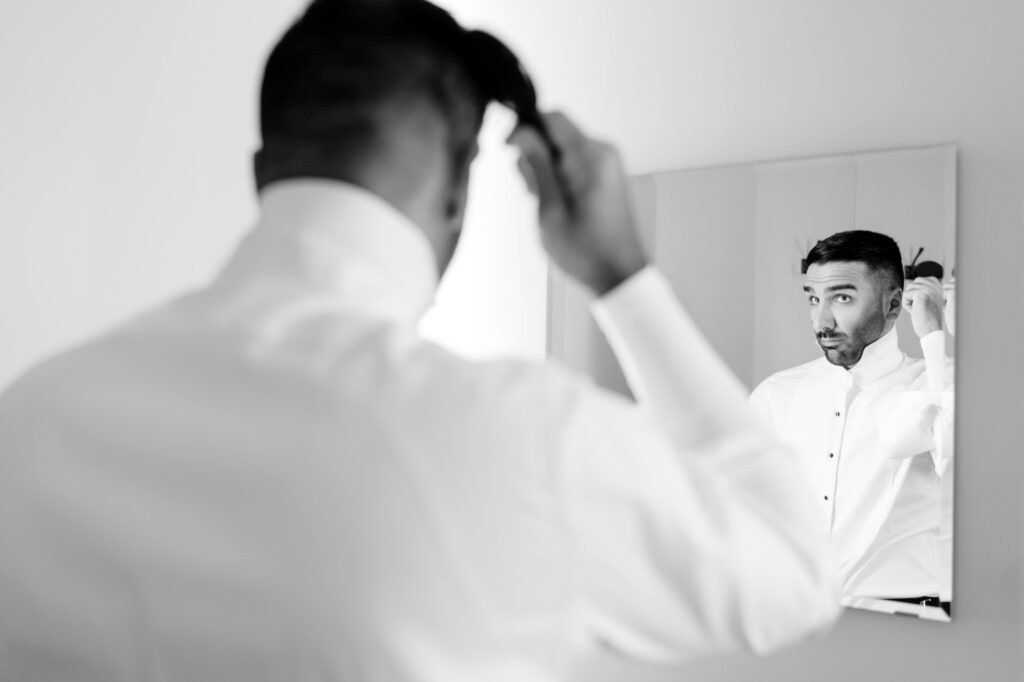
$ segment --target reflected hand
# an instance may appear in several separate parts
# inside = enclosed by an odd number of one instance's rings
[[[913,328],[918,337],[921,338],[932,332],[942,329],[943,305],[943,289],[942,284],[936,277],[921,277],[915,279],[907,284],[903,293],[903,307],[910,311]]]
[[[942,288],[945,304],[945,313],[944,317],[947,329],[951,335],[955,335],[956,298],[955,293],[956,284],[955,283],[955,276],[949,280],[943,283]]]
[[[555,160],[535,129],[521,125],[507,140],[520,149],[519,167],[531,192],[537,196],[542,242],[550,258],[565,272],[599,295],[604,294],[644,267],[647,262],[641,248],[628,195],[626,177],[617,151],[610,145],[588,138],[562,113],[543,115],[553,141],[562,154]]]

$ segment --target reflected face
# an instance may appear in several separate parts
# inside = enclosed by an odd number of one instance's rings
[[[893,291],[899,293],[898,289],[887,290],[881,277],[871,271],[864,262],[839,262],[815,263],[808,267],[803,288],[807,296],[813,331],[819,346],[830,363],[849,369],[859,361],[866,347],[877,340],[891,328],[896,316],[891,313]]]

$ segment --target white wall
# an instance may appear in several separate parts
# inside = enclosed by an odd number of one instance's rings
[[[717,661],[696,665],[683,674],[693,680],[1016,679],[1022,669],[1022,476],[1019,441],[1023,286],[1018,274],[1024,218],[1024,90],[1022,84],[1024,4],[1010,0],[644,0],[451,0],[443,3],[464,20],[493,28],[519,49],[538,80],[545,102],[578,115],[587,127],[622,144],[630,169],[639,173],[945,142],[959,144],[961,181],[958,262],[959,390],[956,622],[948,627],[851,611],[831,637],[764,661]],[[296,0],[177,2],[170,0],[36,0],[0,5],[0,384],[28,363],[172,292],[202,282],[216,268],[253,214],[248,157],[255,145],[255,87],[261,60],[272,38],[301,3]],[[544,267],[523,221],[529,205],[500,151],[475,174],[500,177],[491,190],[477,189],[468,228],[523,241],[494,250],[478,264],[500,307],[466,295],[452,310],[487,312],[469,327],[477,337],[462,343],[478,355],[503,350],[535,356],[542,351]],[[597,661],[579,679],[671,680],[682,674]],[[501,199],[503,211],[483,214]],[[504,254],[521,253],[520,266]]]
[[[29,363],[169,295],[203,282],[217,267],[255,212],[249,160],[256,145],[255,95],[262,59],[274,34],[298,6],[295,0],[261,0],[258,12],[249,3],[106,0],[85,3],[66,0],[0,4],[0,280],[0,388]]]

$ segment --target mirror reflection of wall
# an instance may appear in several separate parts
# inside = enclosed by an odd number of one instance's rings
[[[634,178],[634,197],[646,245],[690,312],[732,369],[752,389],[776,373],[820,359],[817,365],[828,366],[812,328],[801,260],[817,241],[846,230],[865,229],[891,236],[898,243],[902,264],[909,264],[923,247],[920,258],[943,265],[946,297],[953,295],[951,275],[955,267],[956,151],[952,145],[643,175]],[[935,620],[947,620],[952,594],[952,360],[946,361],[944,384],[928,383],[921,340],[905,309],[896,321],[894,333],[884,338],[895,358],[905,356],[903,375],[890,374],[889,385],[852,380],[848,388],[797,391],[793,396],[772,393],[770,403],[793,399],[802,405],[780,407],[777,425],[808,461],[809,473],[839,555],[846,605],[893,613],[908,613]],[[587,295],[552,273],[549,297],[549,354],[592,375],[599,384],[628,394],[628,387],[607,345],[586,314]],[[952,358],[956,346],[947,326],[925,346],[941,339],[939,350],[932,352],[933,378],[944,371],[935,369],[935,353]],[[836,376],[869,374],[871,354],[859,368],[839,368]],[[831,423],[814,416],[819,406],[833,416]],[[805,383],[821,377],[805,373],[800,376]],[[879,340],[873,351],[888,347]]]

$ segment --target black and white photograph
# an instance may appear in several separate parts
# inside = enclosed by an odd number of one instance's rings
[[[0,7],[0,682],[809,682],[1017,680],[1024,676],[1024,470],[1022,465],[1024,261],[1024,4],[1010,0],[516,0],[209,0],[201,4],[156,0],[39,0]]]

